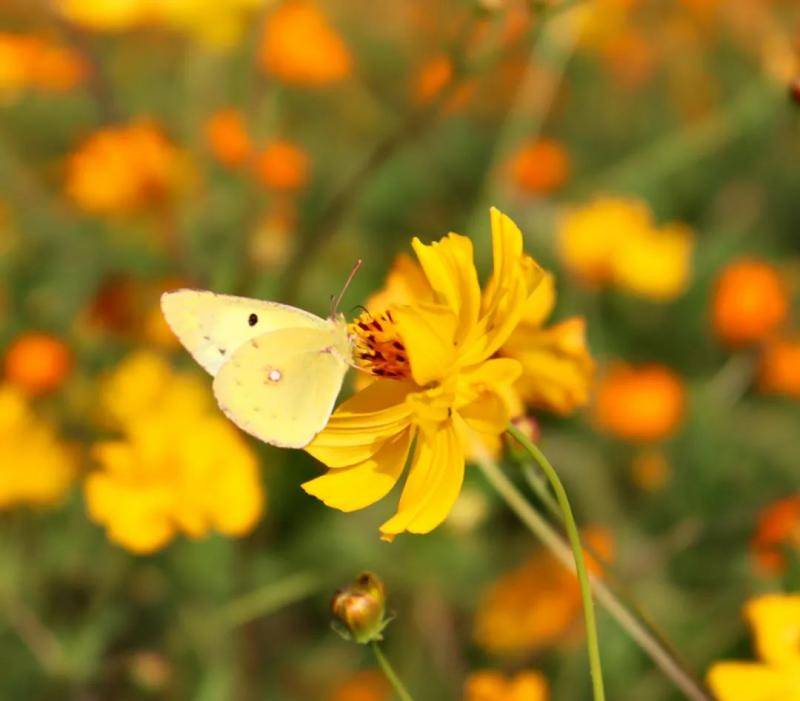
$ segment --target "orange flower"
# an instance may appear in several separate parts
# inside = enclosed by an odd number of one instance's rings
[[[800,551],[800,494],[777,500],[769,505],[759,514],[757,530],[751,544],[751,550],[758,566],[767,574],[780,574],[785,570],[787,565],[786,550],[790,548]]]
[[[472,673],[467,679],[464,686],[464,701],[549,701],[549,686],[545,677],[537,671],[523,671],[510,678],[495,670],[483,670]]]
[[[474,639],[484,649],[492,654],[511,655],[530,654],[563,640],[573,629],[580,615],[581,603],[579,584],[572,571],[561,564],[549,551],[541,550],[536,552],[527,562],[502,576],[484,592],[477,610],[474,627]],[[584,541],[604,560],[611,560],[614,545],[611,534],[603,528],[591,528],[584,535]],[[587,556],[587,562],[594,575],[600,574],[601,564],[594,558]]]
[[[71,352],[63,341],[53,336],[44,333],[28,332],[18,337],[8,348],[5,358],[5,376],[8,381],[31,395],[39,395],[56,390],[61,386],[71,371],[73,362]]]
[[[384,675],[377,669],[360,670],[337,686],[329,697],[329,701],[388,701],[391,697],[391,689]]]
[[[646,448],[635,456],[631,464],[631,477],[634,484],[645,492],[656,492],[662,489],[670,479],[671,467],[664,452],[655,448]]]
[[[72,89],[83,80],[88,70],[86,63],[78,53],[67,47],[61,46],[36,36],[0,33],[0,91],[14,91],[29,88],[60,92]]]
[[[769,342],[765,347],[761,358],[758,383],[759,389],[765,393],[785,395],[800,400],[800,336],[795,336],[776,339]]]
[[[219,162],[228,167],[235,168],[243,166],[250,158],[253,148],[243,116],[240,111],[232,108],[218,110],[208,119],[205,125],[205,138],[213,155]]]
[[[569,157],[564,147],[557,141],[550,139],[541,139],[525,141],[510,160],[510,171],[516,185],[525,192],[532,194],[548,194],[562,187],[568,178],[570,170],[570,164]]]
[[[453,66],[451,61],[445,54],[429,60],[421,66],[414,80],[414,87],[413,92],[417,102],[424,103],[431,101],[446,86],[450,83],[453,75]]]
[[[416,104],[426,104],[432,101],[452,82],[454,75],[454,68],[451,59],[445,55],[439,55],[422,64],[413,78],[412,83],[412,98]],[[469,82],[457,87],[447,101],[446,106],[449,111],[455,111],[464,107],[469,101],[474,91],[474,83]]]
[[[278,190],[296,190],[306,185],[309,179],[310,164],[308,155],[298,146],[286,140],[276,140],[267,144],[257,156],[254,166],[257,178],[267,187]]]
[[[348,48],[335,30],[328,22],[315,3],[310,0],[287,0],[266,21],[263,38],[259,51],[259,60],[263,69],[288,83],[309,86],[318,86],[338,81],[348,76],[352,68],[352,59]]]
[[[746,345],[762,341],[775,331],[786,320],[789,305],[787,292],[779,271],[772,265],[764,261],[750,258],[745,258],[733,262],[725,268],[716,283],[712,303],[712,321],[717,336],[726,344],[732,346]]]
[[[180,161],[178,152],[155,124],[144,122],[126,126],[104,128],[91,136],[70,156],[67,166],[66,193],[80,207],[91,214],[123,214],[142,209],[148,205],[162,200],[177,185],[180,174]]]
[[[635,442],[646,442],[657,441],[668,436],[675,431],[683,417],[685,409],[685,390],[681,378],[669,368],[654,364],[631,366],[620,362],[611,366],[599,383],[595,403],[595,419],[600,428],[616,437]]]

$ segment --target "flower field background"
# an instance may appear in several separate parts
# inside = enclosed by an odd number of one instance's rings
[[[382,648],[416,701],[578,701],[592,699],[579,582],[554,550],[526,529],[486,476],[500,468],[556,533],[562,528],[546,485],[503,429],[509,419],[548,456],[569,491],[593,575],[648,632],[642,641],[598,600],[598,629],[607,695],[615,701],[800,701],[800,6],[793,0],[401,0],[0,0],[0,699],[196,699],[200,701],[387,701],[396,697],[368,648],[344,641],[330,629],[334,590],[368,570],[384,582],[390,615]],[[340,307],[350,324],[357,356],[329,426],[303,451],[268,447],[236,428],[216,406],[209,378],[181,346],[161,315],[161,293],[186,287],[284,302],[325,317],[357,259],[364,260]],[[443,298],[473,305],[443,349],[395,308],[412,301],[419,313]],[[368,432],[380,455],[392,454],[397,474],[350,482],[336,477],[364,451],[358,437]],[[413,442],[412,471],[449,471],[433,486],[400,474]],[[391,421],[365,427],[378,407]],[[513,330],[506,297],[519,296]],[[426,328],[447,335],[434,315]],[[482,440],[462,445],[466,429]]]

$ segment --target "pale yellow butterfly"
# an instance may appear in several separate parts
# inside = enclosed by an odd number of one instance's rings
[[[267,443],[285,448],[303,448],[326,426],[352,357],[351,345],[346,322],[336,309],[345,289],[337,298],[329,318],[324,319],[306,311],[283,304],[198,290],[182,289],[165,293],[161,299],[162,311],[170,327],[195,360],[214,377],[213,391],[221,410],[241,429]],[[345,290],[359,265],[359,260],[347,281]]]

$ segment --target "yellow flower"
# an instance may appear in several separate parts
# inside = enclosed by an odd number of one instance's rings
[[[171,28],[184,31],[199,42],[208,46],[222,49],[234,46],[246,30],[252,13],[265,4],[265,0],[200,0],[157,0],[155,7],[162,15],[164,24]]]
[[[692,231],[683,225],[671,224],[658,228],[646,203],[637,200],[621,198],[598,198],[592,203],[570,211],[563,218],[558,231],[558,244],[560,255],[566,266],[578,279],[593,285],[614,285],[634,294],[657,301],[669,301],[681,295],[689,283],[694,242]]]
[[[52,426],[35,415],[22,393],[8,385],[0,385],[0,508],[7,508],[18,504],[47,505],[59,502],[64,496],[72,483],[76,470],[73,452],[59,440]]]
[[[111,374],[105,377],[99,388],[99,404],[104,416],[117,428],[136,422],[140,417],[160,412],[184,418],[189,423],[197,416],[207,413],[213,408],[206,387],[192,375],[175,373],[159,355],[141,350],[126,357]]]
[[[453,233],[428,246],[415,239],[412,244],[433,298],[389,306],[385,311],[363,314],[352,327],[360,366],[378,379],[335,410],[326,429],[305,449],[331,469],[324,475],[302,485],[306,491],[331,506],[347,512],[363,508],[384,497],[400,479],[411,447],[415,443],[411,464],[396,514],[381,526],[382,538],[389,540],[401,532],[427,533],[440,524],[447,516],[460,491],[464,473],[465,455],[474,436],[496,437],[504,431],[511,413],[504,397],[522,370],[518,360],[493,357],[517,326],[543,273],[522,251],[522,234],[509,218],[492,209],[494,273],[482,292],[479,285],[470,239]]]
[[[707,675],[709,684],[718,701],[800,701],[800,607],[800,595],[768,594],[749,601],[744,611],[754,634],[756,646],[761,662],[723,662],[714,664]]]
[[[152,552],[164,546],[179,532],[198,539],[213,529],[230,536],[240,536],[252,529],[261,514],[264,500],[255,456],[234,428],[214,411],[203,382],[193,376],[176,374],[157,356],[141,353],[126,360],[101,386],[101,402],[123,433],[120,439],[97,443],[93,452],[99,468],[86,479],[85,492],[90,518],[106,527],[110,539],[136,553]]]
[[[246,28],[249,15],[256,9],[264,4],[264,0],[159,0],[56,0],[56,6],[63,16],[72,22],[91,30],[111,32],[128,30],[147,25],[161,26],[183,32],[202,43],[219,48],[225,48],[235,44]]]
[[[613,277],[618,286],[635,294],[658,301],[668,301],[679,296],[686,290],[691,272],[691,258],[693,246],[693,235],[690,229],[681,225],[674,224],[663,227],[659,232],[625,242],[613,259],[612,264]]]
[[[64,17],[74,23],[95,31],[120,31],[142,24],[151,16],[153,0],[55,0],[55,6]]]
[[[594,363],[590,357],[586,341],[585,319],[573,317],[545,329],[544,324],[551,315],[556,301],[554,276],[547,271],[526,304],[519,324],[498,350],[496,355],[515,359],[521,363],[522,371],[511,392],[506,397],[514,417],[523,413],[524,405],[544,408],[562,414],[568,414],[589,401],[589,392],[594,371]],[[368,300],[367,308],[382,309],[394,304],[406,304],[416,301],[432,302],[435,294],[421,267],[408,256],[401,253],[395,261],[388,275],[385,287]]]

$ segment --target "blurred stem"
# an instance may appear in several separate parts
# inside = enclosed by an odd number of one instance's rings
[[[370,645],[377,660],[384,674],[392,686],[400,701],[413,701],[412,697],[398,677],[390,663],[381,650],[377,642],[373,641]]]
[[[220,615],[223,624],[227,627],[234,627],[245,624],[257,618],[265,616],[303,599],[320,589],[321,583],[318,577],[310,573],[297,573],[277,582],[270,583],[252,592],[230,602],[221,610]]]
[[[604,701],[605,697],[603,682],[601,661],[592,593],[579,533],[566,491],[557,473],[540,449],[532,442],[513,424],[509,424],[506,431],[514,437],[539,465],[553,489],[559,507],[564,519],[564,524],[569,539],[582,598],[589,660],[594,701]]]
[[[743,90],[726,106],[693,125],[650,142],[645,148],[638,150],[607,171],[576,187],[576,192],[586,194],[601,189],[621,189],[632,188],[639,191],[658,184],[665,178],[683,169],[688,165],[716,153],[726,145],[775,111],[777,106],[782,105],[783,94],[770,85],[760,82]]]
[[[649,630],[645,624],[625,606],[608,586],[596,577],[590,576],[590,582],[597,600],[672,682],[692,701],[713,701],[703,686]],[[532,533],[567,567],[574,568],[573,557],[569,546],[559,534],[529,503],[488,454],[484,452],[478,453],[476,462],[489,482]]]
[[[68,671],[67,659],[63,647],[53,632],[48,629],[36,616],[33,611],[28,608],[19,600],[5,602],[2,612],[9,626],[19,637],[44,671],[50,675],[55,676],[65,675]]]

